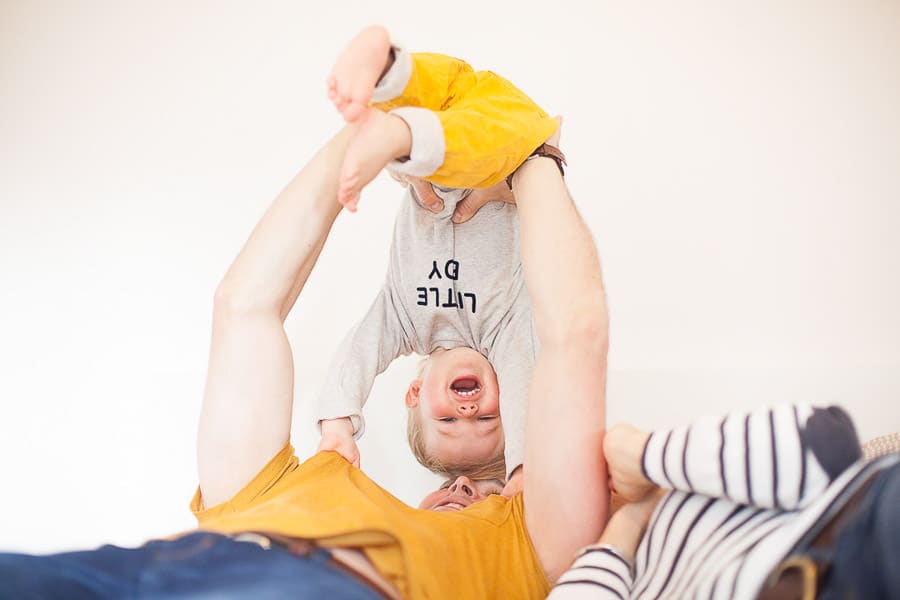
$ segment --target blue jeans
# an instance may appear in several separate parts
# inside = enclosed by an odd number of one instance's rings
[[[309,556],[296,556],[280,548],[265,549],[254,543],[235,541],[223,535],[197,532],[171,541],[154,541],[133,549],[107,545],[91,551],[70,552],[44,556],[17,554],[0,554],[0,598],[13,600],[52,599],[80,600],[93,599],[249,599],[260,600],[288,598],[342,600],[378,600],[381,596],[355,578],[328,564],[329,556],[324,550],[314,550]]]
[[[900,570],[897,562],[900,555],[900,464],[896,464],[879,473],[862,499],[855,514],[841,530],[832,549],[831,568],[826,584],[819,597],[825,600],[834,600],[847,598],[900,600]]]

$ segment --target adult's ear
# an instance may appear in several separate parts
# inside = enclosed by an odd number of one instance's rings
[[[419,397],[422,381],[420,380],[413,380],[410,384],[405,396],[405,403],[408,408],[415,408],[419,402]]]

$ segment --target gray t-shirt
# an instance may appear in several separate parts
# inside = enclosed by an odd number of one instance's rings
[[[363,319],[344,338],[331,364],[315,410],[317,420],[351,417],[356,440],[365,432],[362,411],[376,376],[384,371],[396,357],[413,353],[426,355],[439,348],[471,347],[488,358],[497,374],[500,391],[500,413],[504,430],[506,467],[510,474],[523,460],[527,394],[537,350],[537,340],[520,261],[518,220],[515,205],[498,201],[486,204],[470,221],[455,225],[451,220],[456,203],[464,196],[465,190],[437,191],[446,204],[442,213],[434,214],[422,207],[412,188],[408,188],[396,219],[387,275],[383,287]]]

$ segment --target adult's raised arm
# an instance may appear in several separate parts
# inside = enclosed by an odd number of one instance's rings
[[[198,433],[198,463],[200,484],[204,505],[208,507],[229,499],[246,484],[289,441],[293,395],[293,361],[283,323],[312,270],[341,206],[337,201],[338,171],[352,131],[346,127],[325,145],[279,194],[257,225],[218,287],[215,296],[211,346],[207,380]]]
[[[599,261],[593,239],[572,201],[556,164],[551,159],[539,157],[523,163],[512,180],[520,221],[521,258],[540,346],[530,389],[526,429],[524,480],[524,497],[527,526],[538,555],[549,578],[553,581],[568,567],[576,550],[597,540],[606,521],[608,500],[607,478],[601,442],[605,427],[605,396],[608,338],[608,317]]]

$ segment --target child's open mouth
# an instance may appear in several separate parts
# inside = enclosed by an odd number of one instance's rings
[[[469,375],[457,378],[451,383],[450,388],[455,394],[465,399],[472,399],[480,393],[482,389],[481,383],[476,377]]]

